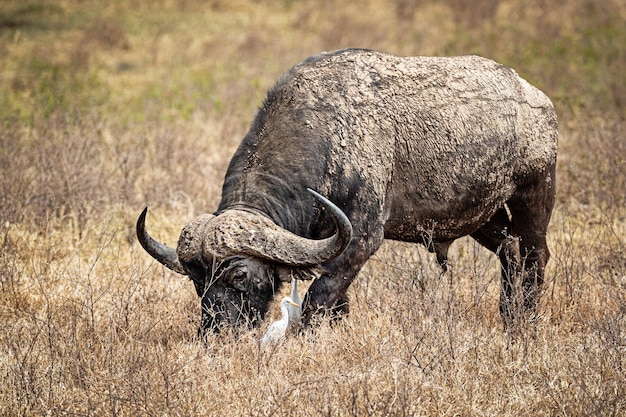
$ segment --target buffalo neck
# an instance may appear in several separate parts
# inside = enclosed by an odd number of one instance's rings
[[[221,201],[215,214],[218,215],[228,210],[241,210],[262,215],[270,219],[279,226],[304,237],[310,237],[309,225],[312,220],[313,212],[311,208],[313,201],[306,190],[295,189],[287,184],[286,180],[264,173],[260,175],[246,175],[236,181],[232,178],[225,181]]]

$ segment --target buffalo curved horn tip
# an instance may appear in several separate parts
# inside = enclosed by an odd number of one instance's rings
[[[338,235],[339,233],[338,240],[341,244],[340,254],[347,247],[351,240],[353,231],[351,222],[342,210],[340,209],[333,203],[325,197],[309,187],[307,191],[312,194],[315,199],[319,202],[328,210],[333,218]]]
[[[187,273],[180,262],[177,255],[176,250],[153,239],[146,230],[145,225],[145,219],[148,211],[148,207],[145,207],[137,221],[136,228],[137,238],[144,250],[159,262],[173,271],[183,275],[187,275]]]

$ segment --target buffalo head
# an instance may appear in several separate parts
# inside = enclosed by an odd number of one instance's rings
[[[351,240],[352,228],[350,221],[340,209],[327,199],[314,191],[309,191],[334,220],[336,232],[330,237],[318,240],[302,237],[280,227],[264,214],[244,208],[227,210],[216,216],[207,214],[199,216],[184,227],[179,238],[177,249],[171,248],[153,239],[145,229],[146,207],[137,221],[137,237],[144,249],[155,259],[173,271],[188,276],[193,281],[197,294],[201,298],[202,314],[200,330],[203,334],[207,330],[219,331],[222,325],[233,327],[244,325],[254,326],[264,318],[275,292],[284,281],[291,281],[290,270],[302,271],[334,258],[341,254]]]

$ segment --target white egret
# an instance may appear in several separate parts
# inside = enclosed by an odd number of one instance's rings
[[[302,300],[299,295],[298,290],[298,280],[292,277],[292,288],[290,296],[292,300],[297,306],[287,304],[289,321],[288,328],[290,329],[294,327],[299,325],[301,321],[302,311]]]
[[[289,325],[289,306],[297,307],[301,307],[293,301],[290,297],[284,297],[280,304],[281,312],[282,316],[280,320],[273,322],[269,327],[261,339],[260,344],[261,350],[265,350],[272,345],[280,342],[284,338]]]

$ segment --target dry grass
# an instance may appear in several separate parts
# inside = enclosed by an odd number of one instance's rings
[[[626,156],[624,124],[626,73],[626,9],[620,1],[593,2],[483,1],[468,9],[462,1],[369,0],[348,5],[337,1],[220,1],[100,2],[4,1],[0,6],[0,415],[303,415],[459,415],[518,416],[625,415],[626,409]],[[553,97],[561,118],[558,202],[548,236],[552,251],[540,318],[514,341],[502,332],[498,311],[498,267],[495,258],[469,240],[462,239],[451,248],[452,273],[442,276],[431,255],[412,245],[387,243],[366,266],[350,291],[352,314],[337,326],[322,325],[311,334],[290,338],[269,355],[259,353],[257,342],[262,330],[210,338],[203,344],[195,338],[200,306],[190,283],[153,262],[134,241],[134,220],[144,205],[151,205],[150,228],[159,239],[174,244],[181,226],[194,215],[214,209],[228,161],[265,93],[282,71],[309,54],[348,46],[363,46],[400,54],[482,54],[510,65]]]

